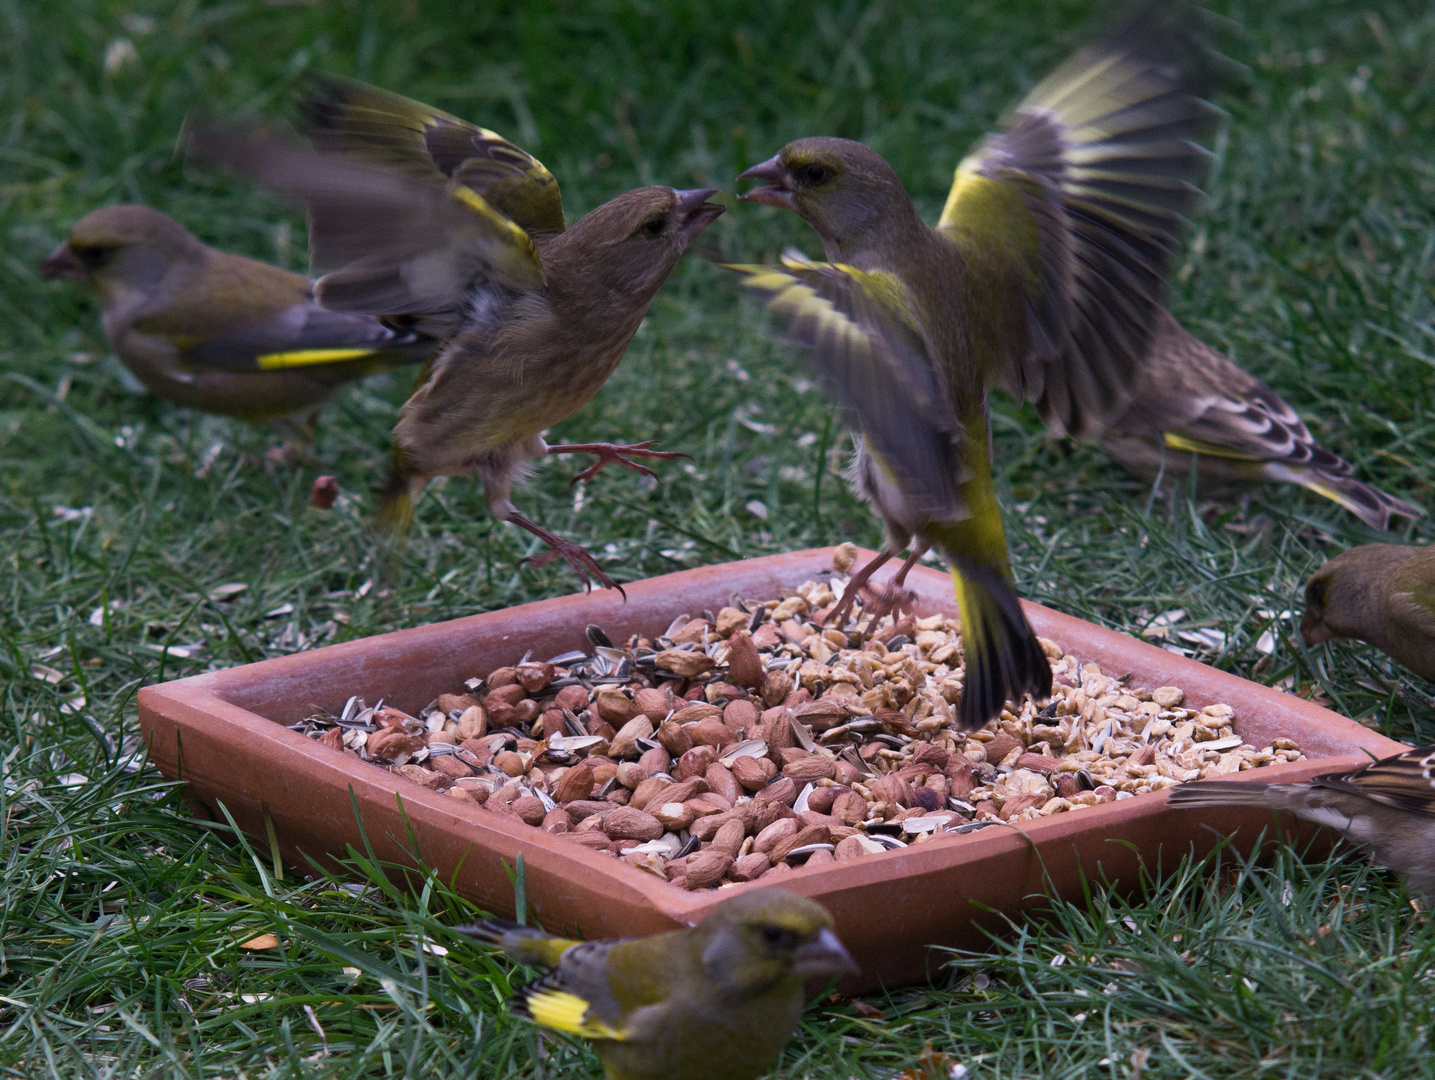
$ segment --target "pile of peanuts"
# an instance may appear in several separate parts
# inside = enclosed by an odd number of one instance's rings
[[[594,650],[503,667],[468,682],[467,693],[441,695],[417,716],[352,698],[338,715],[318,714],[294,726],[322,743],[391,770],[418,784],[599,851],[689,890],[781,876],[796,866],[848,861],[1004,821],[1016,823],[1135,796],[1183,782],[1301,758],[1299,747],[1285,739],[1259,750],[1237,736],[1228,704],[1186,709],[1181,688],[1136,689],[1042,640],[1055,680],[1051,701],[1009,703],[998,720],[973,733],[956,730],[954,706],[963,691],[959,626],[946,616],[884,618],[870,634],[822,625],[846,581],[839,577],[805,584],[776,600],[740,600],[702,617],[680,617],[658,638],[636,636],[617,649],[596,626],[588,628]],[[851,567],[851,554],[837,549],[838,574]]]

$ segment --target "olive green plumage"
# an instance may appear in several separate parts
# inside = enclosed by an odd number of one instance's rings
[[[1375,529],[1388,529],[1391,516],[1420,517],[1424,510],[1357,480],[1350,464],[1318,444],[1296,412],[1270,387],[1182,328],[1169,312],[1159,311],[1147,362],[1138,370],[1132,404],[1101,433],[1101,446],[1132,472],[1153,479],[1163,473],[1175,482],[1188,477],[1193,456],[1200,479],[1220,487],[1269,481],[1297,483],[1336,502]]]
[[[1167,270],[1207,156],[1196,142],[1215,114],[1195,93],[1202,57],[1175,10],[1168,18],[1151,8],[1077,55],[1034,89],[999,134],[989,137],[961,163],[937,227],[924,224],[891,166],[865,145],[834,138],[800,139],[743,175],[764,182],[743,198],[794,210],[820,235],[829,263],[816,264],[788,255],[780,267],[736,267],[767,300],[788,338],[810,349],[827,389],[841,401],[861,442],[853,472],[857,489],[884,518],[889,540],[881,557],[858,572],[837,610],[844,613],[875,568],[911,543],[914,551],[885,595],[889,607],[910,565],[933,542],[950,558],[962,615],[967,681],[958,719],[969,728],[992,720],[1006,700],[1050,692],[1050,669],[1019,607],[991,473],[987,393],[995,385],[1034,403],[1050,427],[1091,438],[1126,404],[1149,341]],[[953,473],[941,478],[933,470],[935,434],[955,444]],[[883,413],[877,402],[902,406]]]
[[[547,1028],[591,1039],[610,1080],[754,1080],[775,1065],[801,1017],[804,981],[857,970],[832,930],[832,918],[820,905],[782,890],[767,888],[743,891],[720,904],[697,927],[649,937],[580,942],[493,920],[457,928],[520,962],[552,968],[546,976],[524,988],[514,1000],[515,1010]]]
[[[551,453],[584,452],[646,472],[632,457],[676,457],[638,445],[549,447],[539,434],[581,408],[603,385],[621,360],[653,297],[691,241],[723,211],[702,191],[649,186],[623,193],[565,228],[557,184],[540,162],[494,133],[385,91],[338,79],[312,78],[298,109],[313,151],[275,139],[204,130],[194,133],[191,146],[306,204],[319,301],[333,310],[371,314],[417,327],[442,341],[400,413],[394,432],[393,468],[378,517],[380,531],[401,535],[410,520],[413,502],[433,476],[479,474],[490,513],[537,535],[582,576],[613,584],[588,553],[518,514],[508,496],[536,459]]]
[[[1421,676],[1435,681],[1435,546],[1414,547],[1388,544],[1367,544],[1345,551],[1325,564],[1307,583],[1301,631],[1307,646],[1339,638],[1351,638],[1372,644]]]
[[[95,210],[75,223],[66,239],[41,265],[42,276],[82,282],[99,297],[105,334],[120,359],[150,391],[183,406],[254,421],[267,420],[317,408],[339,385],[388,365],[421,360],[436,343],[416,333],[394,331],[369,315],[329,312],[314,301],[311,281],[302,275],[207,246],[171,217],[143,205],[116,205]]]
[[[1288,783],[1198,780],[1170,790],[1170,805],[1187,809],[1226,806],[1260,807],[1289,812],[1302,819],[1337,830],[1354,843],[1369,850],[1374,862],[1398,872],[1426,901],[1435,901],[1435,746],[1426,745],[1370,763],[1349,772],[1323,774],[1306,782]]]

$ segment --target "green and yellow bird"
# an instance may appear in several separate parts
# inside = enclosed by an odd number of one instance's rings
[[[1301,633],[1308,647],[1338,638],[1356,639],[1373,645],[1421,676],[1435,682],[1435,546],[1408,546],[1388,544],[1368,544],[1349,549],[1327,562],[1307,583]]]
[[[793,210],[819,234],[829,262],[816,264],[789,255],[779,267],[737,267],[783,325],[786,338],[809,349],[828,389],[843,403],[860,444],[853,472],[857,490],[883,516],[889,540],[882,556],[855,574],[834,615],[841,619],[876,568],[915,540],[914,552],[882,599],[889,607],[913,561],[934,542],[952,562],[966,657],[966,686],[958,715],[963,727],[980,727],[1021,694],[1049,694],[1051,670],[1017,603],[1001,515],[992,482],[987,392],[998,385],[1035,404],[1049,426],[1089,439],[1128,402],[1161,304],[1164,279],[1208,157],[1197,141],[1217,113],[1195,92],[1203,56],[1177,18],[1148,10],[1071,59],[1032,91],[1000,134],[990,136],[961,163],[937,227],[923,223],[895,172],[877,153],[858,143],[836,138],[799,139],[741,176],[763,183],[742,198]],[[878,415],[874,403],[890,379],[903,383],[906,401],[924,411],[923,424],[905,415]],[[934,432],[956,441],[957,472],[937,486],[929,470]]]
[[[754,1080],[775,1065],[797,1025],[804,1004],[803,982],[858,970],[835,934],[831,915],[815,902],[775,888],[746,890],[719,905],[696,927],[648,937],[579,942],[493,919],[456,929],[497,948],[521,963],[552,968],[547,975],[520,990],[514,1009],[543,1027],[591,1040],[610,1080]]]
[[[170,216],[144,205],[114,205],[92,211],[75,223],[64,242],[40,265],[41,276],[83,282],[98,296],[105,335],[121,361],[152,393],[189,408],[261,422],[316,409],[340,385],[386,366],[422,360],[437,343],[417,332],[392,330],[372,316],[330,311],[315,302],[310,278],[206,245]]]
[[[508,496],[536,459],[551,453],[592,453],[599,459],[583,478],[612,462],[652,475],[632,458],[681,456],[649,449],[650,443],[549,446],[540,433],[573,414],[593,397],[616,368],[655,295],[688,246],[725,208],[707,201],[713,190],[648,186],[623,193],[566,227],[558,185],[541,162],[493,132],[380,89],[330,77],[316,77],[300,103],[301,124],[314,149],[287,145],[279,139],[198,129],[190,146],[307,205],[318,300],[332,310],[382,316],[390,323],[414,326],[442,341],[402,409],[393,434],[393,465],[378,519],[381,532],[401,536],[409,525],[414,501],[433,476],[479,474],[491,514],[538,537],[551,548],[536,563],[560,554],[581,577],[616,587],[588,552],[519,514]]]
[[[1101,433],[1101,445],[1126,469],[1152,480],[1164,474],[1176,482],[1189,474],[1193,457],[1198,476],[1218,489],[1267,481],[1296,483],[1330,499],[1376,529],[1388,529],[1392,515],[1413,518],[1424,516],[1422,508],[1387,494],[1355,478],[1353,466],[1317,443],[1300,417],[1273,389],[1185,330],[1169,312],[1159,311],[1147,361],[1138,372],[1132,404]]]

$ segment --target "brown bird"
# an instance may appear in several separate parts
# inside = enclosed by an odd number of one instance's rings
[[[183,406],[257,422],[315,409],[340,385],[391,364],[421,360],[436,343],[418,333],[393,331],[371,316],[329,311],[315,302],[310,278],[208,246],[171,217],[143,205],[115,205],[95,210],[77,221],[64,242],[40,265],[41,276],[76,281],[89,286],[99,298],[105,334],[119,358],[151,392]]]
[[[1101,445],[1126,469],[1152,480],[1164,473],[1176,480],[1188,474],[1193,455],[1202,480],[1237,484],[1272,480],[1299,484],[1338,503],[1373,528],[1387,529],[1391,514],[1413,518],[1423,516],[1424,510],[1358,481],[1350,464],[1318,444],[1298,415],[1270,387],[1186,331],[1164,308],[1158,313],[1146,363],[1137,371],[1133,404],[1101,434]]]
[[[1304,819],[1342,832],[1350,841],[1369,849],[1374,862],[1395,871],[1407,880],[1411,888],[1428,900],[1435,901],[1435,750],[1435,745],[1416,748],[1346,772],[1321,775],[1302,783],[1274,783],[1198,780],[1170,790],[1170,805],[1185,808],[1220,806],[1264,807],[1286,811]]]
[[[1307,583],[1301,633],[1307,646],[1339,638],[1351,638],[1372,644],[1427,680],[1435,680],[1435,547],[1368,544],[1345,551],[1328,562]]]
[[[538,458],[550,453],[593,453],[599,459],[580,479],[614,462],[652,475],[631,457],[679,457],[650,449],[651,443],[548,446],[540,433],[579,410],[616,368],[655,294],[690,243],[723,212],[708,189],[640,188],[621,194],[565,228],[559,188],[543,164],[496,134],[399,96],[352,82],[316,79],[299,109],[316,150],[304,150],[275,138],[197,130],[191,147],[307,204],[318,300],[332,310],[383,316],[390,323],[416,326],[443,341],[403,407],[394,432],[393,465],[377,520],[382,532],[401,536],[410,523],[413,502],[433,476],[479,474],[490,513],[537,536],[551,548],[534,563],[561,555],[583,579],[617,587],[588,552],[517,513],[509,494]]]

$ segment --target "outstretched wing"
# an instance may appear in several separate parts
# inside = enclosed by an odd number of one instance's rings
[[[990,137],[960,165],[938,227],[979,273],[1016,278],[1024,289],[1028,344],[1019,354],[983,357],[986,377],[1036,405],[1050,428],[1092,438],[1129,398],[1134,376],[1145,357],[1152,324],[1187,212],[1201,193],[1196,186],[1209,156],[1197,142],[1218,112],[1198,96],[1200,55],[1187,30],[1153,4],[1121,28],[1075,56],[1042,83],[1020,105],[1002,133]]]
[[[524,230],[466,185],[437,178],[427,180],[300,148],[260,134],[200,128],[191,137],[192,152],[223,163],[308,206],[311,264],[316,272],[330,271],[315,285],[315,296],[330,310],[378,315],[416,315],[443,325],[490,295],[495,304],[544,288],[543,270],[534,245]]]
[[[297,105],[304,133],[321,152],[349,156],[389,170],[423,178],[437,174],[464,184],[527,231],[560,231],[565,227],[561,195],[555,178],[536,158],[496,133],[410,99],[362,83],[319,74],[307,80]]]
[[[733,265],[746,286],[763,295],[784,339],[808,349],[815,372],[830,396],[844,412],[848,425],[861,434],[869,451],[892,478],[913,510],[930,520],[953,520],[966,515],[959,485],[970,476],[959,455],[962,432],[920,330],[910,313],[912,306],[905,286],[892,274],[859,270],[842,264],[812,263],[788,254],[780,267]]]

